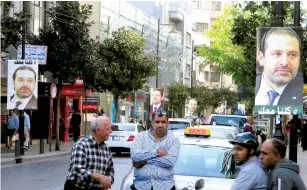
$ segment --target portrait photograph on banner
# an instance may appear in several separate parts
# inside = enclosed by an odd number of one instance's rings
[[[164,109],[164,104],[165,90],[161,88],[151,88],[150,91],[150,100],[151,104],[150,102],[151,107],[150,114],[152,114],[156,112],[157,111],[163,111]]]
[[[303,93],[302,93],[304,81],[303,76],[303,67],[301,59],[302,53],[302,47],[303,31],[301,27],[268,27],[264,28],[257,28],[257,49],[256,72],[256,82],[255,111],[264,113],[265,114],[298,114],[302,112]]]
[[[190,98],[186,100],[187,104],[186,105],[186,109],[185,118],[192,118],[193,116],[196,117],[197,115],[197,100],[194,98]]]
[[[30,110],[37,110],[38,84],[38,66],[37,61],[25,60],[27,61],[21,60],[8,60],[8,67],[7,90],[7,109]]]

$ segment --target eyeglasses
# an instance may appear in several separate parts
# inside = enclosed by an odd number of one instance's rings
[[[165,115],[167,116],[169,114],[165,111],[157,111],[153,114],[156,115],[159,117],[161,117]]]

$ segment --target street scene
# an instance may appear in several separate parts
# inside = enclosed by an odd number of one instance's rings
[[[307,3],[302,1],[133,1],[102,0],[94,1],[1,1],[1,189],[8,190],[174,190],[214,189],[221,190],[307,190],[307,66]]]

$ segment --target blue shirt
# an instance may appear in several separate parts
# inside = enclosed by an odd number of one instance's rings
[[[24,127],[30,129],[31,127],[30,122],[30,118],[28,114],[24,112]]]
[[[7,119],[7,123],[8,129],[13,129],[17,130],[19,126],[19,120],[16,114],[11,114],[13,115],[8,115]]]
[[[152,135],[150,130],[144,131],[136,135],[135,139],[133,140],[133,144],[131,150],[131,160],[138,162],[146,160],[148,161],[143,167],[138,169],[134,167],[134,179],[133,181],[136,189],[150,190],[152,186],[154,190],[168,190],[172,188],[175,184],[174,175],[174,167],[176,163],[180,150],[180,142],[174,135],[168,134],[164,137],[158,142],[155,139]],[[165,156],[157,157],[156,153],[157,149],[162,149],[169,153]]]
[[[254,157],[249,160],[243,164],[240,168],[238,175],[235,180],[235,182],[232,186],[231,190],[257,190],[255,189],[262,190],[266,190],[267,188],[267,175],[263,168],[262,167],[260,162],[255,155]]]

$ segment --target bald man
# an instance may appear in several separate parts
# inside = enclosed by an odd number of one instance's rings
[[[251,132],[252,134],[256,134],[255,133],[252,126],[254,124],[254,120],[253,117],[249,116],[247,118],[247,123],[245,124],[243,132]]]

